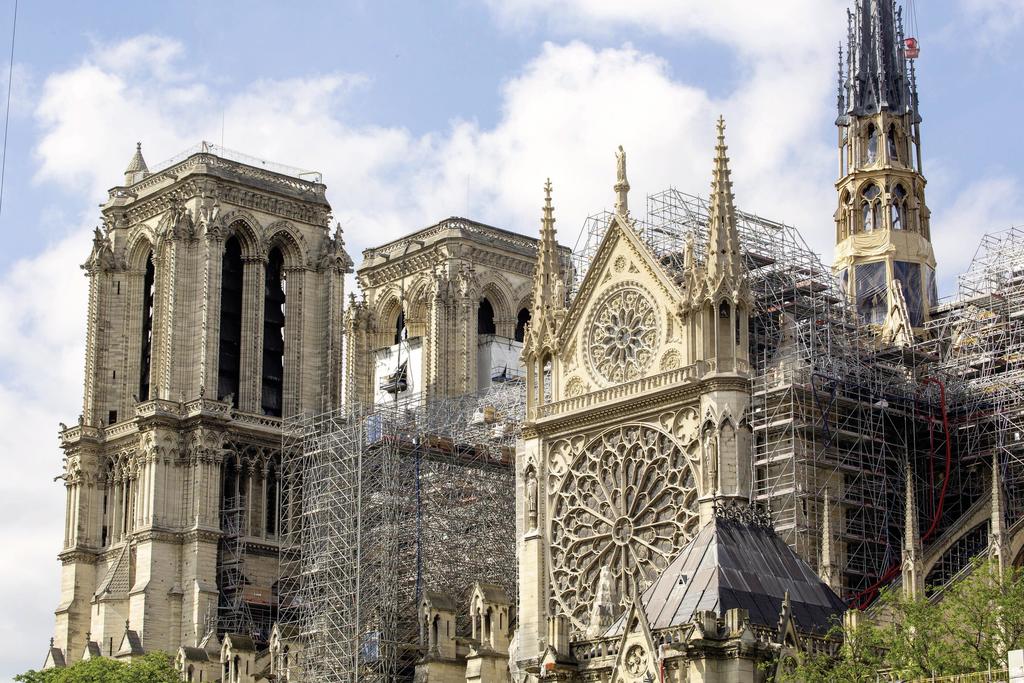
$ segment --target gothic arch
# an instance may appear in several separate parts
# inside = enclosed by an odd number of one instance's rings
[[[155,237],[151,229],[147,226],[143,225],[136,230],[130,239],[126,248],[126,256],[125,260],[128,271],[144,271],[146,267],[146,261],[151,252],[156,257],[155,242]]]
[[[246,211],[239,210],[228,213],[222,221],[227,226],[222,244],[226,242],[232,236],[236,236],[241,247],[243,259],[259,257],[264,257],[267,251],[263,246],[263,241],[260,236],[263,230],[261,225],[257,219]]]
[[[377,319],[379,323],[379,330],[377,342],[375,348],[391,346],[394,342],[399,317],[403,312],[402,302],[397,294],[392,293],[383,299],[377,309]]]
[[[275,247],[279,248],[284,258],[285,268],[294,268],[306,264],[307,251],[302,236],[296,232],[293,226],[286,221],[278,221],[267,228],[266,232],[265,249],[266,255]]]
[[[507,320],[516,314],[511,310],[511,304],[513,300],[511,283],[499,273],[491,272],[486,280],[480,284],[480,299],[487,298],[493,306],[496,320]]]

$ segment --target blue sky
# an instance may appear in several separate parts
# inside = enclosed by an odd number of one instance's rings
[[[525,232],[536,232],[544,178],[552,177],[561,240],[571,245],[586,214],[611,205],[615,146],[626,146],[634,195],[675,186],[697,194],[708,191],[716,116],[725,114],[738,206],[794,225],[830,260],[835,200],[835,45],[845,33],[845,0],[784,0],[772,3],[697,0],[424,2],[23,2],[19,8],[5,190],[0,225],[7,247],[0,252],[0,310],[8,332],[0,341],[0,449],[7,461],[0,496],[5,542],[14,547],[0,558],[0,680],[43,660],[57,599],[63,492],[51,479],[60,472],[57,421],[73,422],[80,409],[86,284],[80,270],[106,189],[118,183],[138,139],[151,165],[207,138],[232,148],[269,160],[321,170],[353,256],[369,245],[456,214]],[[1024,35],[1024,0],[920,0],[916,9],[923,54],[918,63],[928,195],[943,293],[951,294],[982,233],[1023,223],[1022,61],[1014,49]],[[13,2],[0,1],[0,55],[8,55]]]

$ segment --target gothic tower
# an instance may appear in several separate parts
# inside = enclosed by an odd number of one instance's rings
[[[111,189],[84,269],[89,282],[84,398],[77,424],[61,429],[67,503],[60,604],[56,611],[55,643],[68,663],[78,661],[89,646],[107,656],[131,657],[143,650],[173,650],[182,645],[195,646],[209,629],[267,638],[275,604],[281,493],[279,484],[282,418],[340,403],[343,282],[352,265],[338,232],[329,234],[330,208],[319,176],[269,165],[255,167],[204,144],[151,173],[138,147],[120,186]]]
[[[364,300],[351,302],[346,315],[347,343],[345,372],[346,400],[354,404],[368,405],[459,396],[486,390],[492,383],[517,379],[521,368],[519,357],[536,295],[532,287],[538,241],[510,231],[458,217],[452,217],[388,243],[365,250],[356,274]],[[562,247],[550,257],[568,263],[569,251]]]
[[[901,12],[894,0],[856,0],[854,9],[848,13],[848,42],[845,69],[840,48],[838,102],[839,170],[834,269],[839,281],[864,322],[874,326],[889,342],[905,343],[921,331],[936,300],[935,259],[930,239],[929,211],[925,202],[917,92],[913,59],[907,58]]]

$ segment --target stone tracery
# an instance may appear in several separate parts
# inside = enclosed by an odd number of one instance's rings
[[[635,581],[641,589],[662,571],[697,529],[697,489],[692,470],[683,449],[667,434],[645,425],[626,425],[608,431],[588,442],[555,486],[551,527],[551,572],[557,611],[569,615],[577,628],[585,627],[589,607],[593,601],[601,569],[607,566],[621,594],[630,592]]]
[[[658,346],[659,332],[656,309],[650,298],[636,287],[626,287],[615,291],[598,305],[591,327],[589,343],[591,362],[595,371],[604,379],[612,383],[626,382],[639,378],[650,365]]]

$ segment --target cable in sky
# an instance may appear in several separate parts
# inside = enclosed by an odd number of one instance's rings
[[[15,40],[17,19],[18,0],[14,1],[14,16],[12,24],[12,33],[10,55],[8,84],[3,137],[2,154],[0,158],[0,215],[2,215],[6,160],[10,106],[12,89]]]

